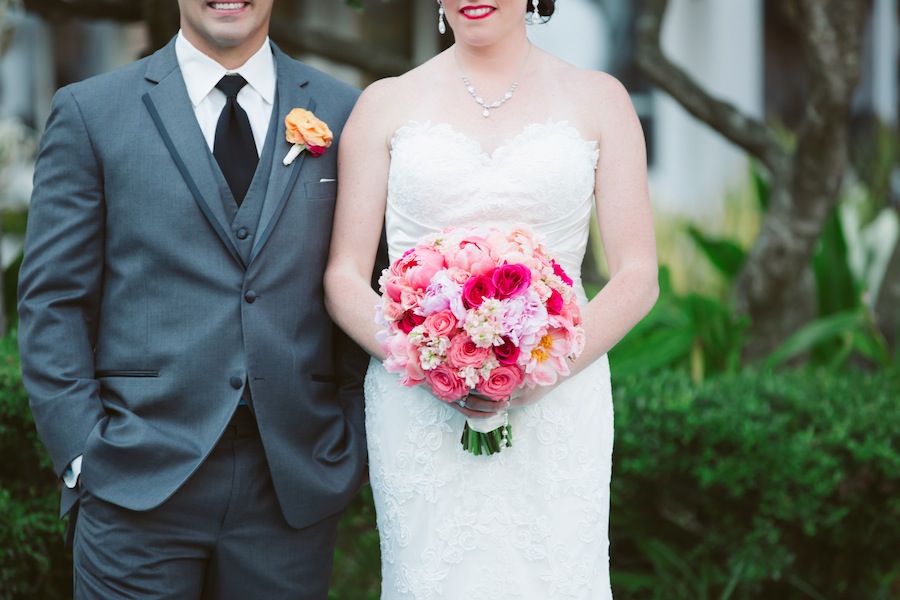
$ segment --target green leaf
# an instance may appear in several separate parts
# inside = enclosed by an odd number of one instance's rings
[[[716,239],[707,236],[693,226],[689,226],[687,233],[708,258],[714,267],[730,280],[734,279],[745,262],[746,253],[739,245],[732,241],[724,239]]]
[[[806,325],[787,338],[767,359],[765,363],[766,368],[771,368],[781,364],[824,343],[832,341],[846,335],[851,335],[865,325],[865,320],[857,309],[843,312],[818,319]]]

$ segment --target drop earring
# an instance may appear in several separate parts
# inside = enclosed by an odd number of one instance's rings
[[[445,34],[446,30],[446,27],[444,19],[444,8],[441,0],[438,0],[439,8],[439,13],[438,30],[441,35]]]
[[[533,24],[538,22],[540,18],[539,7],[539,0],[532,0],[533,11],[530,19],[530,23]]]

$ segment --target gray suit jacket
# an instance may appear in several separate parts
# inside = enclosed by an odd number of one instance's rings
[[[248,385],[276,492],[287,521],[298,529],[342,510],[359,487],[366,467],[361,382],[367,358],[337,330],[324,309],[322,280],[330,239],[336,190],[336,159],[341,130],[359,91],[289,58],[273,46],[277,75],[277,100],[267,144],[275,144],[266,186],[258,189],[263,204],[259,224],[237,222],[224,179],[201,134],[171,43],[153,55],[121,69],[64,88],[57,93],[40,149],[19,287],[19,339],[24,380],[39,433],[59,473],[78,455],[84,454],[82,485],[103,500],[137,511],[158,507],[186,481],[213,448]],[[284,116],[293,107],[310,108],[335,132],[335,143],[321,157],[304,153],[288,168],[280,163],[290,146],[284,139]],[[67,512],[75,499],[71,493],[63,497],[62,512]]]

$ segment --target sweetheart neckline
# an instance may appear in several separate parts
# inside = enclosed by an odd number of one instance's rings
[[[535,122],[526,124],[515,134],[505,139],[490,152],[485,151],[481,142],[473,137],[456,129],[452,124],[445,122],[436,123],[432,124],[430,120],[422,122],[411,120],[408,123],[396,129],[390,141],[390,148],[393,150],[398,139],[404,133],[408,131],[431,131],[440,130],[469,143],[475,150],[478,155],[490,161],[494,160],[500,151],[513,146],[513,144],[534,130],[557,131],[565,133],[570,137],[592,147],[592,151],[598,152],[598,141],[585,139],[577,129],[566,121],[548,121],[544,123]]]

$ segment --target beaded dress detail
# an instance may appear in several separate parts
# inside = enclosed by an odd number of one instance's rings
[[[406,388],[376,360],[370,364],[365,386],[370,477],[376,504],[383,568],[382,600],[470,599],[611,599],[608,564],[608,516],[613,434],[613,413],[608,362],[605,356],[531,406],[509,412],[514,445],[493,456],[473,456],[459,444],[465,417],[432,396],[424,387]],[[586,301],[579,274],[587,243],[598,154],[596,142],[587,142],[567,123],[531,124],[488,155],[477,142],[445,124],[411,123],[399,129],[392,140],[386,223],[390,260],[395,260],[427,234],[451,227],[529,225],[573,280],[582,303]]]

